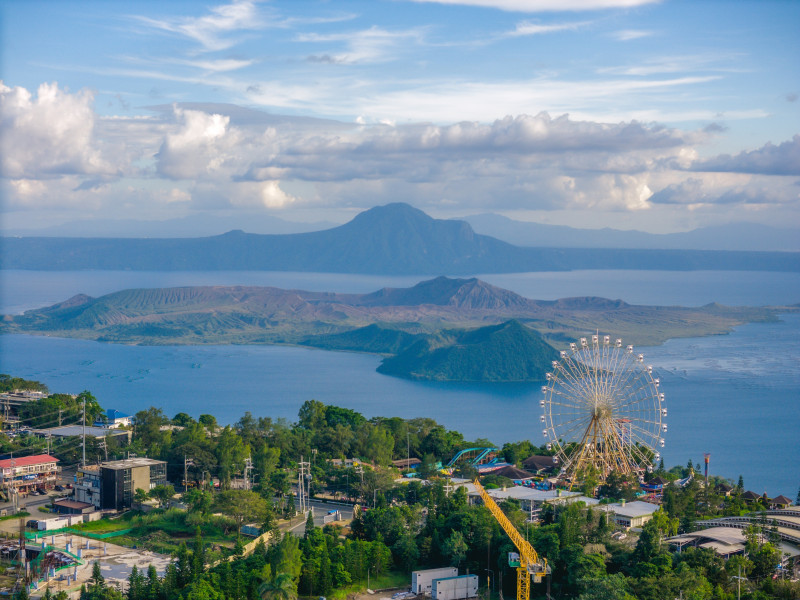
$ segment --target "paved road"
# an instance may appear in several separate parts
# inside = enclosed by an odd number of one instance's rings
[[[314,522],[317,527],[322,527],[324,524],[324,517],[330,510],[339,510],[340,512],[342,521],[350,521],[353,517],[353,507],[350,505],[341,505],[337,503],[329,502],[326,503],[312,500],[310,504],[313,510],[314,518]],[[296,535],[301,537],[304,533],[305,521],[302,520],[289,529]]]

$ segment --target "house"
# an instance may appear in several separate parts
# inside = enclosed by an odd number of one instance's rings
[[[58,459],[47,454],[28,456],[0,460],[0,487],[9,490],[13,490],[17,493],[28,493],[33,491],[50,489],[55,485],[58,472],[57,463]]]
[[[95,427],[104,427],[110,429],[115,429],[121,427],[130,427],[133,421],[133,417],[114,409],[108,409],[105,414],[98,417],[94,424]]]
[[[779,509],[784,509],[789,507],[793,503],[790,499],[783,495],[779,495],[779,496],[768,501],[768,505],[770,509],[774,510]]]
[[[519,484],[517,482],[527,481],[533,479],[535,475],[527,471],[515,467],[511,465],[507,465],[492,473],[494,475],[498,475],[512,480],[515,484]]]
[[[742,499],[749,504],[750,503],[757,502],[762,497],[754,492],[748,490],[741,494]]]
[[[553,456],[541,456],[533,455],[524,460],[522,463],[524,469],[535,474],[542,474],[554,471],[557,466]]]
[[[729,498],[734,488],[730,485],[725,483],[720,483],[715,486],[716,492],[725,496]]]

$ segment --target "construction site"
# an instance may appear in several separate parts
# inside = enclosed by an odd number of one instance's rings
[[[31,532],[26,529],[24,519],[0,521],[0,567],[0,595],[12,594],[27,586],[30,594],[37,594],[49,587],[53,594],[63,591],[76,598],[81,588],[91,577],[94,562],[99,563],[102,574],[109,585],[124,589],[133,566],[145,570],[152,564],[162,576],[172,557],[144,550],[133,549],[120,546],[103,539],[97,539],[79,535],[65,528],[60,530]]]

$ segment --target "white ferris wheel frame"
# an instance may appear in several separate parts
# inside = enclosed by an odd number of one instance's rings
[[[665,444],[663,434],[668,430],[664,420],[667,415],[659,379],[653,376],[653,367],[645,364],[643,355],[635,353],[632,345],[623,346],[621,339],[611,340],[610,336],[598,334],[571,344],[569,351],[562,351],[560,360],[552,362],[553,371],[547,374],[547,384],[542,387],[543,397],[541,401],[543,433],[548,446],[556,449],[555,460],[561,469],[561,477],[571,480],[591,468],[602,482],[612,471],[640,476],[660,459],[660,450]]]

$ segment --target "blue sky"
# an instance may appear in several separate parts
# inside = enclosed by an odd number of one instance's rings
[[[3,226],[38,228],[81,219],[161,220],[196,215],[239,217],[245,230],[252,216],[268,214],[295,221],[343,221],[369,206],[404,200],[436,216],[449,217],[488,212],[549,223],[668,232],[734,221],[751,221],[785,227],[800,226],[800,3],[618,0],[482,0],[323,2],[88,2],[34,0],[2,3],[1,173]]]

